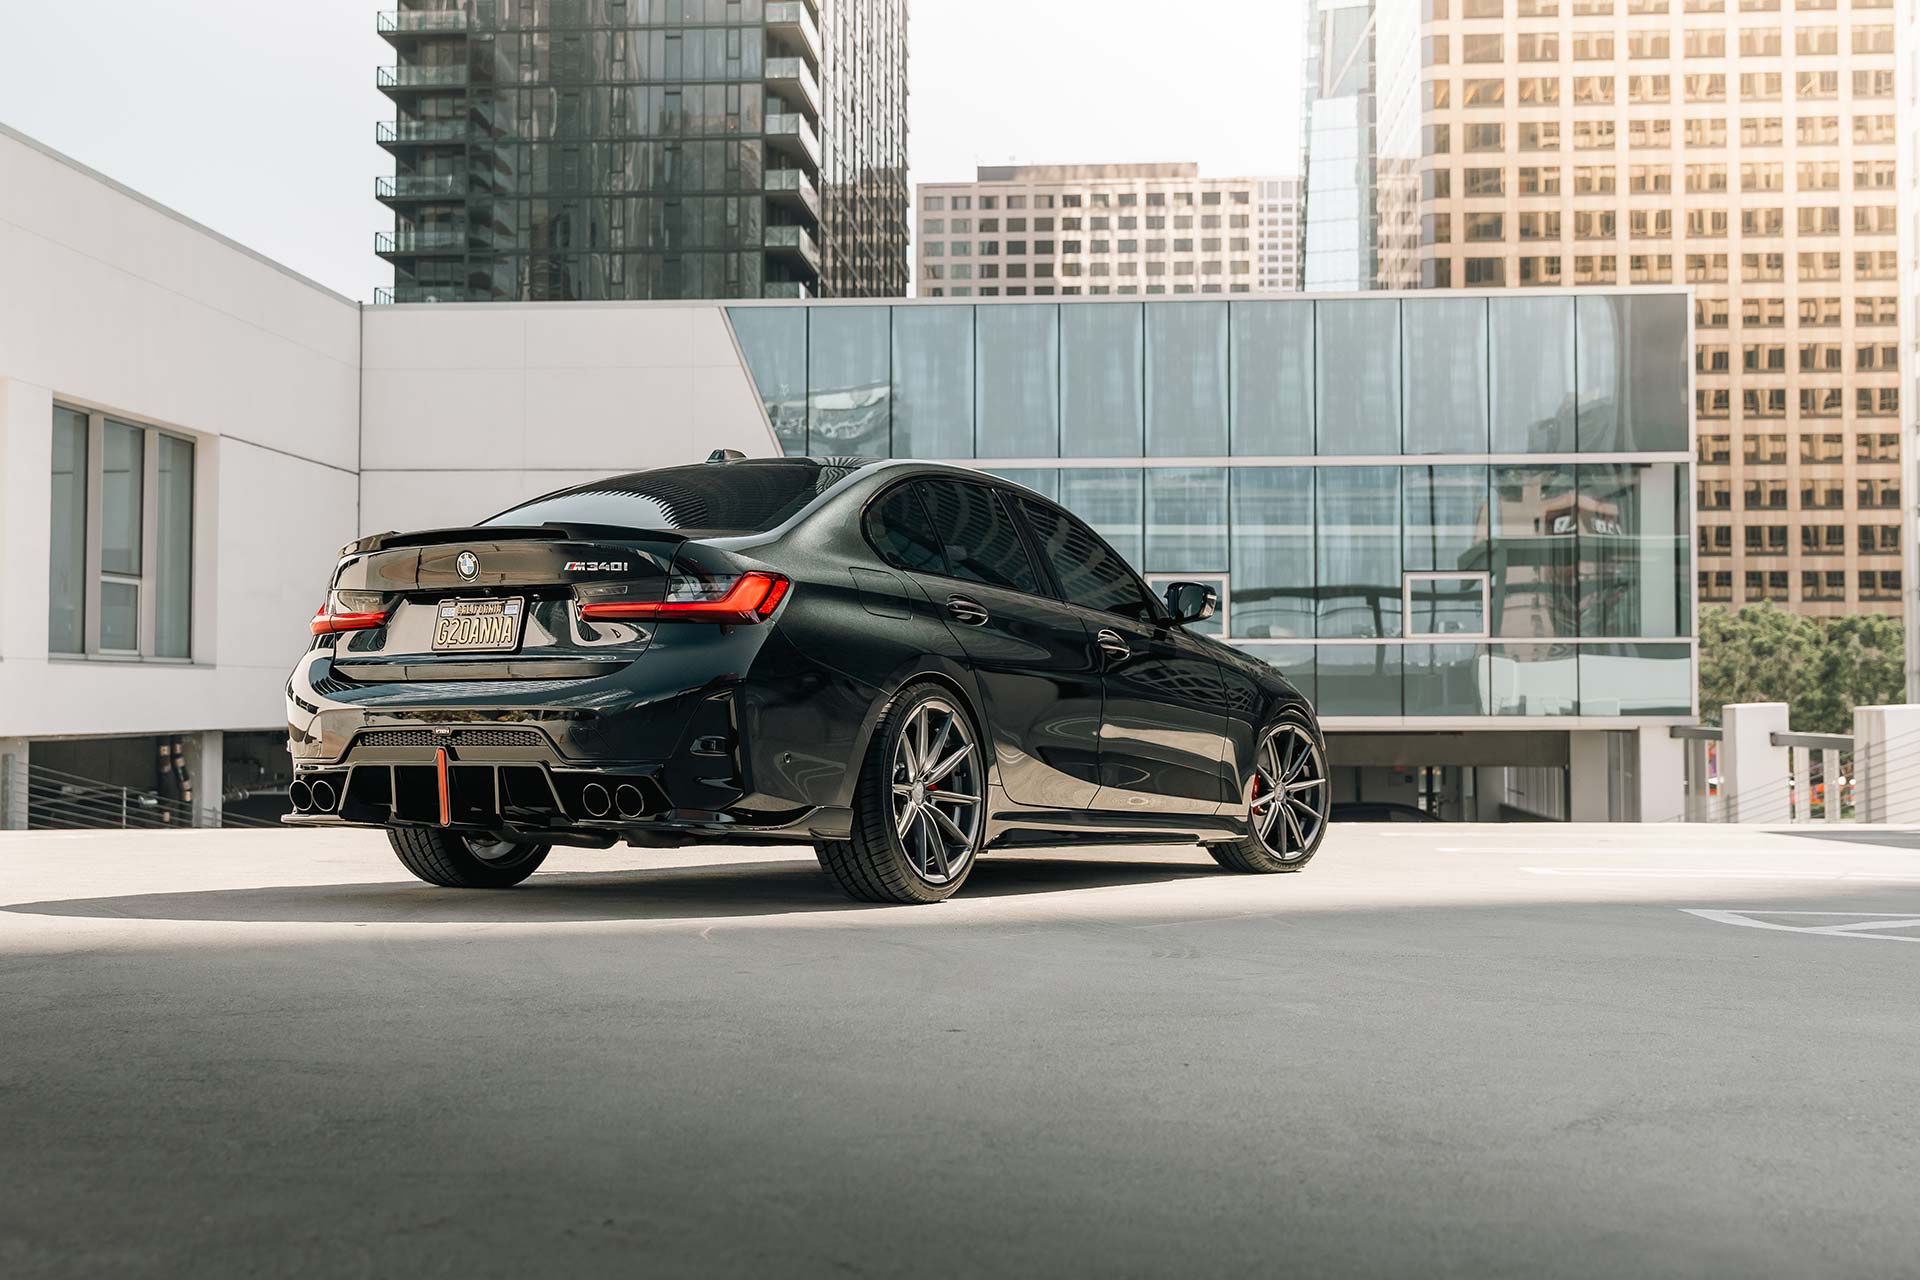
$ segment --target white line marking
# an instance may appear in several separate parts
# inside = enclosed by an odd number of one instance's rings
[[[1920,874],[1895,872],[1855,871],[1812,871],[1747,868],[1710,869],[1706,868],[1558,867],[1521,867],[1527,873],[1545,876],[1636,879],[1724,879],[1814,881],[1818,882],[1855,881],[1920,882]]]
[[[1752,912],[1723,909],[1681,909],[1685,913],[1719,923],[1753,928],[1837,937],[1914,942],[1920,942],[1920,935],[1868,932],[1873,929],[1904,929],[1920,927],[1920,915],[1895,915],[1888,913],[1750,910]],[[1853,920],[1852,924],[1838,923],[1827,925],[1795,925],[1755,919],[1753,915],[1836,917]]]

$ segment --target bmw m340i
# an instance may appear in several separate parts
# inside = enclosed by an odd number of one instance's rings
[[[505,887],[525,879],[555,845],[664,847],[715,841],[814,845],[823,868],[853,897],[882,902],[935,902],[957,891],[984,850],[1110,842],[1198,843],[1236,872],[1294,872],[1313,856],[1325,832],[1331,795],[1323,740],[1308,702],[1273,668],[1195,631],[1217,607],[1210,587],[1177,581],[1158,598],[1106,542],[1061,506],[1019,485],[952,466],[858,459],[746,459],[718,452],[708,463],[624,475],[535,498],[472,527],[371,535],[345,547],[288,692],[293,824],[383,827],[408,870],[438,886]]]

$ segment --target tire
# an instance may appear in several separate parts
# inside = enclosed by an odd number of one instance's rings
[[[549,845],[494,842],[489,849],[486,843],[444,829],[406,827],[388,828],[389,841],[400,862],[418,879],[440,887],[497,889],[508,888],[521,883],[540,866],[550,851]],[[475,850],[486,850],[486,856]]]
[[[851,839],[816,843],[816,854],[825,872],[855,900],[887,904],[931,904],[952,896],[968,878],[983,843],[985,828],[986,774],[983,737],[962,700],[942,686],[915,683],[900,692],[882,715],[863,759],[855,788]],[[926,729],[938,742],[916,739],[939,763],[957,754],[952,735],[961,734],[972,753],[949,773],[915,787],[911,767],[903,774],[902,737]],[[943,830],[957,830],[968,839],[948,843]],[[932,813],[934,817],[909,816],[908,811]],[[954,812],[945,815],[936,805],[948,806]],[[907,835],[903,838],[899,824],[905,818]],[[971,806],[956,797],[973,796]],[[944,816],[946,828],[935,823]]]
[[[1281,781],[1296,784],[1306,778],[1308,770],[1318,777],[1302,791],[1286,790],[1283,794],[1290,800],[1296,795],[1312,795],[1318,800],[1317,819],[1310,823],[1297,809],[1289,815],[1284,804],[1274,823],[1277,834],[1263,839],[1259,813],[1249,813],[1249,834],[1234,841],[1209,844],[1206,848],[1217,863],[1231,871],[1246,874],[1294,873],[1302,870],[1318,851],[1326,832],[1330,802],[1331,780],[1327,769],[1324,738],[1305,715],[1289,710],[1263,732],[1257,760],[1270,742],[1289,742],[1309,752],[1301,771]],[[1260,783],[1268,771],[1262,769],[1256,776],[1248,801],[1250,806],[1258,801]]]

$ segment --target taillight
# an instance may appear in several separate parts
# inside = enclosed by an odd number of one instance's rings
[[[581,603],[580,615],[587,620],[623,620],[642,619],[754,624],[769,619],[791,587],[790,581],[782,575],[753,571],[732,578],[706,579],[675,575],[669,581],[665,599],[644,601],[597,601]]]
[[[315,635],[335,634],[369,629],[384,625],[388,616],[384,595],[376,592],[346,591],[332,591],[310,623],[310,632]]]

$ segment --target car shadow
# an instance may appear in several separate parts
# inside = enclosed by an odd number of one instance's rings
[[[767,916],[883,909],[850,900],[811,862],[782,861],[674,868],[539,874],[511,890],[495,891],[444,889],[410,881],[265,887],[144,894],[0,904],[0,911],[49,916],[186,921],[306,923],[489,923],[657,920]],[[1210,864],[988,856],[980,861],[961,892],[964,897],[1008,897],[1162,882],[1223,873]]]

